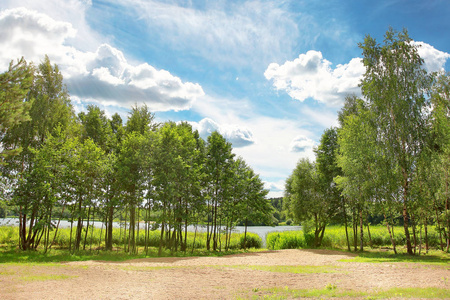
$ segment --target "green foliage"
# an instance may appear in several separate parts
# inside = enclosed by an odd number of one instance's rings
[[[286,231],[284,232],[271,232],[267,234],[266,241],[268,249],[274,250],[289,249],[295,249],[306,248],[307,246],[304,236],[303,232],[299,231]]]
[[[308,248],[314,247],[314,236],[307,230],[301,231],[270,232],[267,236],[267,247],[274,250]],[[322,243],[322,247],[337,249],[345,249],[347,245],[345,230],[343,226],[328,226],[326,230]],[[372,240],[372,247],[389,247],[391,244],[390,236],[385,226],[371,226],[370,229]],[[402,227],[398,226],[393,229],[395,233],[395,240],[397,245],[402,246],[406,244],[406,239]],[[439,235],[435,228],[430,227],[428,235],[429,235],[429,242],[430,246],[435,248],[439,246]],[[364,241],[364,246],[370,246],[368,239]],[[350,236],[350,242],[353,243],[353,236]],[[422,252],[425,252],[425,245],[423,245]]]
[[[29,111],[32,102],[24,102],[24,100],[27,96],[32,85],[34,70],[33,66],[26,63],[26,62],[23,58],[16,62],[15,65],[12,60],[7,71],[1,74],[0,75],[0,143],[1,147],[0,156],[0,164],[4,164],[3,160],[8,157],[19,153],[21,149],[11,145],[11,147],[4,145],[3,140],[4,136],[10,129],[19,124],[30,120]]]
[[[0,245],[6,247],[12,247],[18,244],[18,234],[19,228],[14,226],[0,226]],[[89,229],[88,236],[89,249],[93,251],[103,250],[105,229],[94,227]],[[63,249],[68,249],[70,241],[73,242],[76,237],[76,230],[72,230],[72,239],[70,236],[70,228],[63,228],[58,230],[53,247]],[[206,233],[202,232],[196,234],[193,232],[188,232],[187,241],[187,249],[193,248],[199,250],[206,249],[207,239]],[[116,249],[122,247],[126,238],[124,229],[118,228],[113,228],[113,244]],[[245,248],[252,248],[259,249],[262,245],[262,239],[256,234],[247,232],[247,236]],[[232,233],[229,249],[244,249],[244,233]],[[159,247],[161,234],[159,230],[148,231],[147,245],[150,247]],[[141,229],[136,237],[136,246],[143,247],[146,245],[145,230]],[[220,241],[225,241],[225,234],[220,234]],[[52,234],[56,233],[53,229]]]

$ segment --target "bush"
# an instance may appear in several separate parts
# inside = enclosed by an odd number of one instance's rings
[[[286,231],[284,232],[272,232],[268,233],[266,238],[267,244],[268,249],[278,250],[285,249],[290,249],[305,248],[306,244],[305,239],[301,231]]]
[[[244,236],[242,233],[240,236],[239,246],[242,250],[244,248],[244,244],[246,249],[249,248],[261,248],[262,242],[261,238],[256,234],[247,232],[246,240],[245,244],[244,241]]]
[[[267,235],[267,248],[275,250],[284,249],[310,248],[314,247],[314,233],[305,228],[301,231],[272,232]],[[321,246],[327,248],[338,248],[343,249],[347,248],[347,241],[344,226],[327,226],[325,231]],[[377,225],[375,226],[370,226],[370,230],[373,247],[379,247],[386,246],[391,247],[391,240],[386,226]],[[394,239],[397,246],[405,246],[406,240],[403,227],[399,226],[393,227]],[[439,234],[433,226],[428,226],[428,237],[430,247],[439,247],[440,243]],[[370,246],[367,226],[364,229],[364,247]],[[353,247],[354,243],[353,232],[351,227],[348,228],[350,246]],[[418,244],[420,241],[420,229],[417,228],[416,236]],[[425,244],[425,239],[423,229],[422,232],[422,244]],[[410,228],[411,239],[413,244],[412,228]],[[359,237],[359,227],[357,245],[360,246]]]

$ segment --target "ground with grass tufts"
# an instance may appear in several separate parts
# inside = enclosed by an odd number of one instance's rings
[[[0,263],[0,294],[2,299],[291,299],[295,298],[374,299],[438,298],[443,299],[450,299],[450,265],[448,256],[442,258],[429,256],[425,259],[405,259],[401,256],[370,254],[359,256],[341,251],[321,250],[282,250],[247,253],[218,257],[178,257],[146,258],[123,261],[79,261],[55,263]]]

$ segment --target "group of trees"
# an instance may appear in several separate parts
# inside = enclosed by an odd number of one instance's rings
[[[417,228],[424,229],[424,241],[428,250],[427,226],[435,225],[440,236],[440,249],[450,251],[450,195],[449,191],[450,143],[450,76],[442,73],[427,73],[417,49],[405,30],[399,32],[389,29],[382,45],[368,35],[360,46],[363,52],[363,61],[366,71],[360,84],[363,98],[348,96],[338,118],[340,127],[327,129],[324,133],[317,149],[315,163],[305,159],[301,160],[287,181],[285,199],[286,206],[298,220],[314,222],[315,228],[316,246],[320,244],[326,224],[330,222],[343,222],[346,228],[348,249],[350,250],[347,227],[348,220],[352,222],[355,250],[357,249],[358,229],[361,251],[363,247],[364,235],[363,226],[369,226],[369,220],[375,216],[382,216],[391,236],[394,252],[396,245],[390,229],[396,219],[404,228],[406,249],[409,254],[414,254],[417,246],[421,246],[422,239],[417,232]]]
[[[188,123],[169,122],[158,124],[146,105],[133,107],[125,124],[117,113],[109,119],[99,107],[92,105],[76,116],[61,74],[56,65],[52,65],[47,57],[37,68],[23,60],[11,64],[8,71],[0,75],[0,133],[2,202],[7,204],[19,217],[20,248],[24,250],[35,249],[42,244],[47,251],[56,236],[60,220],[64,217],[71,222],[74,239],[70,241],[71,251],[85,247],[91,220],[96,219],[104,222],[106,226],[104,238],[106,250],[112,249],[113,221],[123,216],[126,224],[125,251],[136,252],[136,233],[140,222],[145,221],[146,238],[150,231],[159,228],[161,232],[159,252],[165,247],[172,250],[186,250],[187,227],[191,224],[207,223],[207,249],[220,250],[219,239],[225,228],[226,236],[225,249],[228,245],[232,227],[238,222],[259,221],[270,222],[271,206],[261,180],[245,162],[242,158],[236,158],[232,151],[232,145],[217,132],[213,132],[205,142]]]

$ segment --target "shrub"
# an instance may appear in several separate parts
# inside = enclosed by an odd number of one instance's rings
[[[268,249],[278,250],[283,249],[293,249],[302,248],[306,247],[306,244],[302,231],[286,231],[284,232],[272,232],[268,233],[266,238],[267,244]]]

